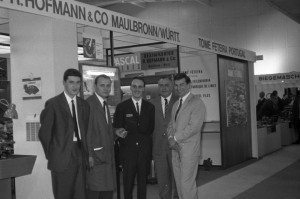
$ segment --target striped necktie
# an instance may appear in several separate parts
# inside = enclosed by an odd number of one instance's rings
[[[180,103],[176,112],[175,117],[175,122],[177,118],[177,116],[182,105],[182,97],[180,100]]]
[[[79,142],[81,141],[79,135],[77,120],[75,107],[74,102],[74,100],[71,100],[72,104],[72,115],[74,124],[74,128],[75,136],[77,140],[78,145],[80,146],[81,143]]]
[[[107,112],[106,108],[107,110],[107,105],[106,101],[103,101],[103,107],[105,115],[106,121],[108,124],[108,118]]]
[[[136,109],[139,116],[140,113],[139,108],[139,104],[140,103],[136,102]]]
[[[167,98],[163,99],[165,100],[164,115],[165,119],[166,117],[166,116],[168,108],[168,99]]]

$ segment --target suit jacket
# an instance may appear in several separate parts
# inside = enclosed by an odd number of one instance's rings
[[[259,99],[257,105],[256,104],[256,108],[257,114],[263,105],[266,99],[267,98],[262,98],[264,99]]]
[[[199,97],[194,95],[191,92],[185,101],[184,101],[175,121],[175,114],[178,107],[179,101],[177,100],[173,107],[171,120],[169,125],[173,130],[172,132],[175,136],[177,141],[181,147],[180,151],[181,155],[190,157],[195,156],[200,156],[200,148],[201,130],[202,126],[205,116],[205,105]]]
[[[171,118],[172,107],[178,98],[173,93],[170,99],[167,112],[166,113],[166,117],[164,117],[163,111],[162,109],[161,98],[160,96],[152,100],[151,101],[155,108],[155,125],[153,133],[153,148],[152,152],[153,156],[159,156],[164,155],[168,153],[170,149],[169,148],[167,132],[167,128]]]
[[[124,139],[120,139],[120,155],[121,161],[124,157],[132,155],[136,148],[136,143],[138,142],[142,153],[145,153],[145,155],[151,157],[152,135],[154,127],[154,117],[155,109],[153,105],[149,102],[143,99],[139,116],[136,110],[135,106],[131,98],[124,101],[117,105],[114,116],[114,121],[113,126],[116,128],[123,128],[128,131],[127,135]]]
[[[295,128],[298,130],[300,125],[299,122],[299,115],[300,109],[299,111],[300,103],[300,96],[296,96],[296,97],[293,103],[292,110],[292,120]]]
[[[71,157],[71,153],[73,141],[74,131],[74,125],[72,115],[69,106],[65,97],[64,93],[61,94],[48,100],[45,104],[45,107],[41,114],[40,118],[41,126],[39,132],[39,137],[43,147],[45,155],[48,160],[48,169],[58,172],[62,172],[66,169]],[[89,105],[82,99],[76,96],[77,106],[77,118],[81,136],[84,155],[87,155],[86,135],[89,116]]]
[[[115,172],[114,147],[114,137],[110,115],[109,115],[107,124],[105,112],[101,103],[95,94],[87,99],[87,101],[90,107],[90,116],[88,129],[87,134],[87,140],[89,155],[91,157],[93,157],[95,165],[94,168],[87,172],[87,185],[90,190],[99,191],[112,191],[115,187],[115,178],[116,180]]]

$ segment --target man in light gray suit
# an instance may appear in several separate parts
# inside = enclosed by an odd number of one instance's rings
[[[162,198],[167,199],[172,199],[172,193],[174,198],[178,198],[174,177],[172,166],[172,152],[169,147],[168,143],[167,128],[170,121],[172,108],[174,103],[179,98],[172,94],[173,87],[173,83],[172,76],[163,76],[158,80],[159,94],[160,96],[150,101],[155,107],[155,125],[153,135],[153,149],[152,153],[155,164],[155,170],[157,177],[159,188],[159,193]]]
[[[168,127],[168,138],[170,147],[173,149],[172,154],[172,162],[178,194],[180,199],[197,199],[196,174],[197,176],[198,165],[200,158],[200,148],[201,130],[205,115],[205,106],[201,99],[190,92],[191,88],[191,79],[184,73],[180,73],[174,76],[175,86],[175,90],[180,98],[174,105],[172,111],[171,120]]]

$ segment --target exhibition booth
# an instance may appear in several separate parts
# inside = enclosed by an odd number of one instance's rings
[[[7,78],[0,81],[9,81],[9,94],[0,97],[16,104],[19,118],[13,121],[14,153],[25,155],[36,155],[36,161],[31,175],[16,179],[16,195],[26,198],[42,198],[45,194],[51,196],[51,180],[42,148],[38,138],[39,116],[46,100],[62,92],[62,74],[66,69],[71,67],[80,69],[84,77],[81,95],[84,99],[93,93],[93,77],[103,73],[109,75],[113,81],[113,85],[109,105],[112,115],[116,104],[130,96],[129,82],[133,76],[144,76],[146,83],[145,99],[149,100],[158,96],[157,81],[161,76],[184,72],[192,79],[192,92],[202,98],[206,108],[206,116],[202,131],[201,145],[202,151],[200,165],[207,159],[211,159],[213,165],[225,168],[233,166],[249,159],[259,157],[259,151],[256,125],[254,72],[255,52],[228,45],[221,42],[195,35],[173,28],[155,24],[136,18],[74,1],[61,0],[49,1],[0,1],[0,15],[6,21],[10,31],[5,34],[10,36],[10,55],[5,57],[7,61]],[[27,90],[29,86],[36,87],[38,91]]]
[[[292,108],[295,98],[299,92],[300,84],[300,73],[295,71],[294,72],[286,73],[268,74],[255,76],[254,80],[255,80],[256,95],[257,101],[259,97],[258,94],[264,91],[266,100],[270,100],[270,96],[274,91],[278,91],[278,96],[281,101],[281,107],[280,113],[274,116],[270,117],[265,117],[257,122],[258,132],[257,130],[258,144],[258,156],[262,157],[281,148],[282,146],[286,146],[296,142],[297,138],[297,134],[294,128],[292,117]]]

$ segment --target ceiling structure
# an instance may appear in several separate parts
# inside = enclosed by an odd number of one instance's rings
[[[266,0],[270,5],[278,10],[295,21],[300,24],[300,0]]]

